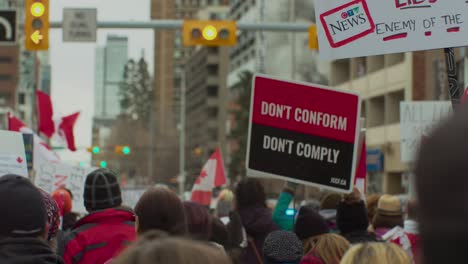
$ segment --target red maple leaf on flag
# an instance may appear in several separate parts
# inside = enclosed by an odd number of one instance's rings
[[[200,184],[202,179],[207,177],[208,175],[206,171],[206,170],[203,169],[201,172],[200,176],[198,177],[195,183],[196,184]]]

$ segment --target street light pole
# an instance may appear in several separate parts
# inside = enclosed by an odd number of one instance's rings
[[[182,198],[183,197],[185,190],[186,175],[185,166],[185,145],[186,115],[186,80],[185,71],[183,70],[179,72],[180,76],[180,92],[181,96],[180,103],[180,116],[179,131],[180,135],[179,140],[180,140],[179,145],[179,185],[179,192]]]

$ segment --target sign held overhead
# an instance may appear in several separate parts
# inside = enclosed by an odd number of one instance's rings
[[[356,168],[356,160],[358,155],[360,99],[358,95],[352,93],[333,90],[323,86],[285,81],[269,77],[265,75],[256,75],[253,81],[252,98],[247,153],[247,175],[255,177],[273,177],[310,185],[319,186],[337,191],[346,192],[352,190]]]
[[[453,109],[450,101],[424,101],[422,102],[400,102],[400,109],[401,131],[401,158],[403,162],[415,162],[418,150],[421,143],[440,122],[451,114]]]
[[[63,42],[96,42],[97,20],[97,9],[93,8],[64,8],[63,31]]]
[[[393,0],[389,1],[373,0],[329,0],[316,2],[316,15],[318,19],[318,29],[320,49],[320,56],[325,59],[337,59],[422,50],[462,46],[468,46],[467,34],[468,30],[466,23],[468,19],[468,2],[464,0],[439,1],[435,0]]]

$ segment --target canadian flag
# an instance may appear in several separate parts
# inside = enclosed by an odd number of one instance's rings
[[[37,104],[37,108],[39,115],[39,131],[44,134],[48,138],[52,138],[56,139],[64,145],[68,147],[68,149],[72,151],[76,151],[76,148],[74,134],[74,127],[77,120],[80,114],[79,112],[58,119],[54,121],[53,118],[53,111],[51,99],[49,95],[41,91],[36,91]]]
[[[199,176],[195,182],[193,188],[192,187],[191,201],[204,205],[209,206],[211,202],[213,188],[221,186],[226,184],[226,174],[221,152],[218,147],[203,167]]]
[[[34,155],[33,163],[33,167],[37,170],[38,167],[46,161],[59,161],[60,159],[58,155],[53,151],[50,148],[47,143],[44,142],[33,130],[29,128],[20,120],[14,116],[10,113],[8,113],[8,122],[9,130],[24,133],[34,134],[34,142],[33,157]]]

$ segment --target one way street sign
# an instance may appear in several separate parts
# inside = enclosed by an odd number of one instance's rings
[[[0,10],[0,45],[10,44],[15,44],[17,41],[17,14],[15,10]]]

